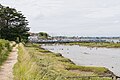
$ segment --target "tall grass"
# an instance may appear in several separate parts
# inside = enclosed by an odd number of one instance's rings
[[[84,68],[86,70],[82,70],[84,69],[82,68],[80,68],[71,62],[69,59],[62,57],[63,56],[59,54],[55,54],[45,50],[41,48],[40,49],[38,45],[29,45],[26,47],[25,47],[21,44],[19,44],[19,45],[18,62],[15,64],[14,69],[14,80],[88,80],[86,79],[82,79],[78,78],[72,79],[74,78],[67,78],[67,77],[84,76],[98,76],[99,74],[95,73],[100,71],[100,69],[102,70],[101,73],[102,74],[103,74],[108,70],[104,68],[98,68],[94,71],[95,68],[90,67],[88,72],[87,69],[87,67]],[[91,78],[91,80],[111,80],[110,78],[106,78],[102,79],[98,77],[99,78]]]
[[[2,64],[7,58],[11,50],[10,42],[6,40],[0,39],[0,65],[2,65]]]

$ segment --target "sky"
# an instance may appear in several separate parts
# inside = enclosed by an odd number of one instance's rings
[[[27,18],[29,22],[29,26],[31,27],[31,32],[46,32],[53,36],[57,35],[72,36],[112,36],[120,36],[120,0],[0,0],[0,4],[4,5],[5,6],[9,6],[13,8],[15,8],[19,11],[23,11],[22,12]]]

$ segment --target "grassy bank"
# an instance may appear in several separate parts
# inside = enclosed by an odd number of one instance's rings
[[[0,65],[2,65],[2,64],[7,58],[11,50],[10,42],[9,41],[0,39]]]
[[[21,44],[20,43],[19,47],[18,62],[15,64],[14,69],[14,80],[88,80],[88,78],[66,78],[69,77],[86,76],[96,76],[109,74],[109,72],[106,68],[102,67],[89,67],[79,66],[75,65],[72,61],[66,58],[62,57],[62,55],[60,54],[55,54],[46,50],[45,50],[41,48],[40,49],[38,45],[28,45],[25,47]],[[109,78],[101,78],[97,77],[95,78],[91,78],[91,80],[112,80]]]
[[[71,45],[77,45],[91,47],[100,47],[113,48],[120,48],[120,43],[109,43],[105,42],[107,43],[103,42],[76,42],[74,43],[68,43]]]

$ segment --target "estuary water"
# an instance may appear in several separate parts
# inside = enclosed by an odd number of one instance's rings
[[[64,57],[71,59],[74,63],[78,65],[89,66],[96,66],[105,67],[112,71],[115,75],[120,76],[120,48],[96,48],[84,47],[77,45],[56,45],[52,44],[54,45],[43,45],[41,46],[47,50],[57,53],[61,53]]]

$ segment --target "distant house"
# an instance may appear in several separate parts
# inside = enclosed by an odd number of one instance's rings
[[[36,41],[34,42],[38,41],[38,36],[29,36],[28,40],[29,38],[29,41],[33,42]]]
[[[38,35],[35,33],[29,33],[30,35],[28,38],[30,42],[37,42],[39,39]]]

